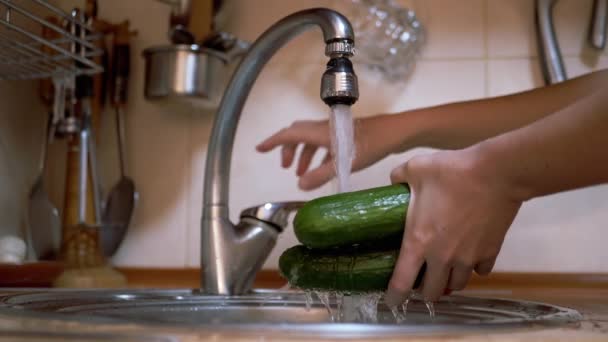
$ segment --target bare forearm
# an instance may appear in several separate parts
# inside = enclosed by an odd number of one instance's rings
[[[608,87],[604,87],[554,114],[537,121],[527,126],[487,140],[471,148],[479,157],[478,164],[488,177],[495,177],[506,182],[518,199],[525,200],[554,193],[608,182],[608,154],[606,150],[608,143]]]
[[[391,134],[398,134],[399,130],[406,133],[407,137],[401,145],[397,147],[397,153],[413,147],[422,146],[444,149],[458,149],[466,147],[502,133],[516,129],[531,123],[565,107],[597,89],[608,84],[608,69],[590,74],[555,85],[506,96],[456,103],[406,112],[395,115],[391,118]]]

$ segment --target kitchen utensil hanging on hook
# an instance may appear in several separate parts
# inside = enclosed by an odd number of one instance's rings
[[[198,45],[169,45],[149,48],[143,51],[146,63],[145,95],[147,99],[158,99],[179,96],[193,97],[203,99],[202,104],[209,107],[214,107],[218,105],[230,75],[232,65],[248,50],[249,43],[242,41],[227,33],[221,33],[211,39],[217,46],[224,46],[227,50],[223,51]]]
[[[96,170],[96,161],[93,124],[93,112],[92,102],[99,95],[95,92],[93,77],[86,74],[76,75],[75,102],[70,118],[74,122],[72,126],[73,130],[67,135],[68,145],[65,205],[64,206],[64,234],[61,255],[67,269],[56,279],[53,285],[57,287],[124,287],[126,283],[126,278],[108,265],[107,260],[100,249],[100,231],[103,227],[101,220],[101,202]],[[86,55],[86,46],[74,44],[73,48],[82,55]],[[84,14],[76,8],[71,15],[84,22]],[[76,32],[82,40],[86,40],[87,32],[83,29]],[[75,29],[72,25],[71,30]]]
[[[196,99],[198,104],[204,107],[214,108],[218,105],[232,70],[231,66],[243,55],[248,51],[250,44],[226,32],[214,32],[213,18],[221,5],[221,1],[201,0],[193,1],[188,0],[171,2],[174,6],[170,22],[172,28],[169,33],[170,40],[175,44],[152,47],[144,50],[143,55],[146,61],[145,97],[150,100],[156,100],[165,98],[186,97]],[[186,36],[175,32],[174,28],[179,25],[183,25],[179,30],[185,27],[192,36],[182,40]]]
[[[30,258],[41,260],[51,260],[57,257],[61,243],[61,226],[58,208],[51,201],[45,186],[44,181],[48,159],[48,148],[50,143],[54,138],[57,125],[64,115],[66,92],[66,75],[55,75],[50,83],[47,79],[40,83],[40,98],[51,110],[45,114],[42,138],[43,140],[38,175],[30,191],[26,210],[27,224],[26,240],[29,250]],[[43,37],[50,40],[58,38],[58,34],[54,31],[45,28],[42,33]],[[59,25],[59,20],[54,17],[48,17],[49,21]],[[43,52],[49,48],[43,47]]]
[[[59,214],[58,210],[51,201],[45,187],[44,182],[45,171],[48,161],[48,145],[51,138],[53,124],[51,115],[47,113],[47,119],[45,120],[42,149],[40,161],[39,174],[30,191],[29,196],[27,210],[27,220],[28,232],[27,241],[34,253],[37,260],[49,260],[54,259],[57,255],[60,247],[61,237],[61,228]]]
[[[175,2],[172,7],[170,18],[169,40],[174,44],[198,44],[205,40],[212,32],[213,8],[213,2],[210,0],[181,0]]]
[[[133,180],[126,175],[125,168],[124,136],[123,114],[127,99],[128,83],[130,67],[130,37],[133,33],[129,29],[129,22],[124,22],[115,28],[111,74],[111,102],[115,112],[116,128],[120,174],[120,179],[111,189],[104,209],[102,219],[104,226],[100,233],[102,251],[107,256],[112,256],[119,247],[127,231],[138,197]]]

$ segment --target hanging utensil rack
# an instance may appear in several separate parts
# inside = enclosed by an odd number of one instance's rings
[[[37,79],[58,76],[74,76],[84,74],[95,74],[103,71],[102,67],[95,62],[92,58],[102,55],[103,51],[94,44],[96,40],[104,38],[101,34],[97,34],[88,23],[71,16],[67,13],[43,0],[0,0],[0,80],[12,80]],[[52,30],[57,38],[53,39],[47,39],[42,36],[43,30]],[[63,23],[54,23],[50,17],[58,18]],[[69,24],[73,28],[68,32],[65,24]],[[86,33],[85,38],[80,37],[83,29]],[[73,46],[77,44],[83,48],[77,50]]]

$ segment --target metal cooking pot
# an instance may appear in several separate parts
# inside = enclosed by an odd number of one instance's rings
[[[222,44],[215,43],[212,47],[208,47],[200,45],[168,45],[148,48],[143,52],[146,62],[145,89],[145,96],[148,100],[179,96],[202,98],[204,104],[213,107],[218,105],[230,75],[230,65],[239,59],[248,49],[249,43],[231,37],[232,40],[222,40]]]

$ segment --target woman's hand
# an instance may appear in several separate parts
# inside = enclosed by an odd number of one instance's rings
[[[281,130],[265,140],[256,147],[259,152],[268,152],[279,146],[282,148],[281,153],[282,166],[287,169],[293,164],[298,146],[303,145],[298,158],[296,174],[299,178],[299,187],[304,190],[312,190],[326,183],[335,176],[334,161],[330,151],[330,132],[329,121],[296,121],[290,126]],[[400,148],[401,142],[406,136],[406,130],[402,130],[402,135],[390,134],[392,129],[391,125],[392,115],[380,115],[361,119],[355,120],[355,157],[353,161],[352,170],[357,171],[367,167],[380,160]],[[326,150],[326,155],[320,165],[311,169],[311,161],[319,149]]]
[[[479,275],[487,275],[493,267],[507,231],[516,215],[522,202],[512,196],[509,185],[504,183],[504,178],[486,166],[479,160],[476,147],[464,150],[446,151],[415,157],[391,172],[392,183],[408,183],[412,193],[401,250],[387,293],[386,302],[390,305],[399,305],[406,299],[410,292],[421,266],[426,262],[427,266],[421,287],[423,298],[434,302],[447,290],[459,290],[464,289],[474,269]]]

